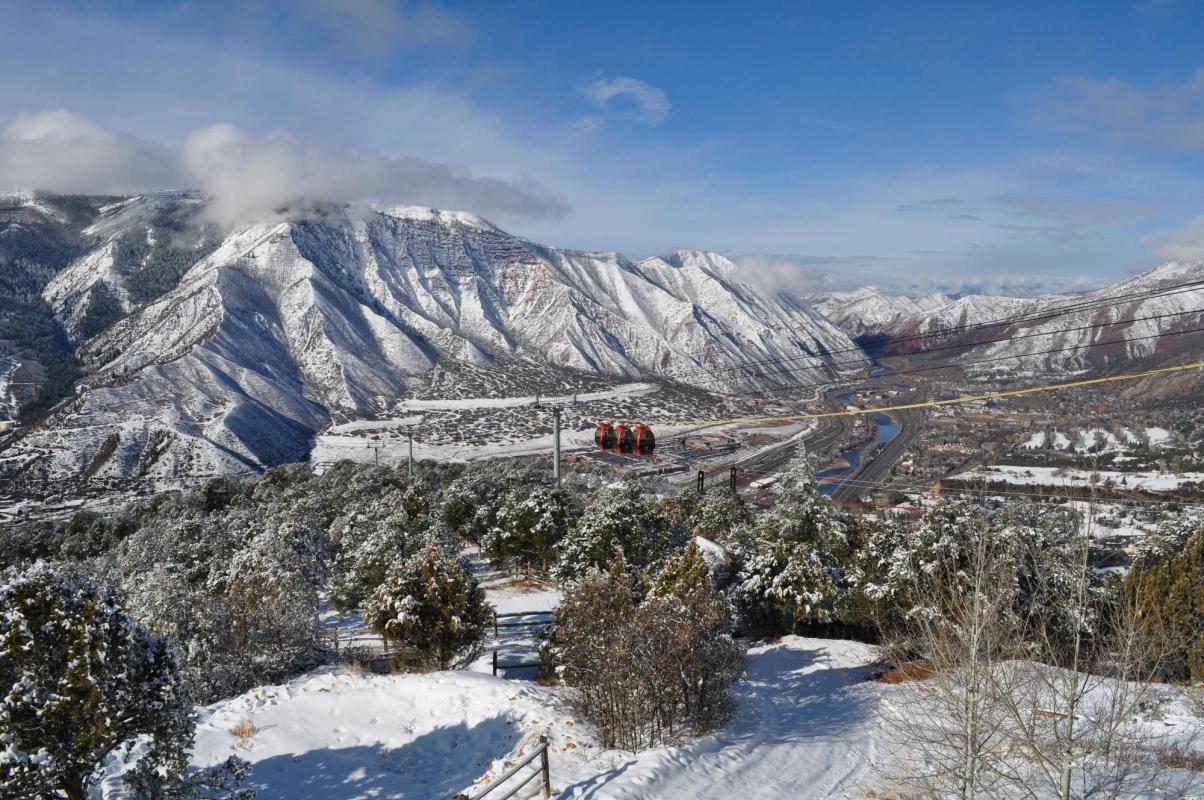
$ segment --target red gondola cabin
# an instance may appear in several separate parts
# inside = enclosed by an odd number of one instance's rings
[[[620,424],[615,429],[617,437],[617,446],[620,453],[632,453],[635,449],[635,435],[632,429],[625,425]]]
[[[652,429],[646,425],[640,425],[635,428],[635,450],[640,455],[651,455],[655,447],[655,438]]]
[[[595,443],[601,449],[613,449],[617,444],[617,436],[614,428],[611,424],[603,422],[599,422],[596,429],[595,436]]]

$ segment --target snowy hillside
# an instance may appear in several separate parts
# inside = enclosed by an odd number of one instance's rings
[[[889,348],[894,351],[922,350],[938,346],[967,345],[949,352],[950,361],[990,361],[990,370],[1040,373],[1050,370],[1084,370],[1151,356],[1197,350],[1204,339],[1196,330],[1204,325],[1204,263],[1171,262],[1123,281],[1091,292],[1024,298],[970,295],[940,303],[940,295],[914,300],[869,289],[816,299],[816,306],[852,335],[877,334],[905,339]],[[996,320],[1005,324],[980,327]]]
[[[953,301],[948,296],[938,292],[918,298],[890,294],[876,287],[870,286],[851,291],[814,294],[808,297],[815,309],[853,335],[887,331],[907,318],[917,315],[924,314],[949,305]]]
[[[765,297],[731,280],[732,263],[718,255],[686,251],[634,263],[619,254],[554,249],[518,238],[473,215],[414,207],[328,208],[285,221],[245,226],[219,238],[201,221],[202,201],[188,193],[162,193],[103,205],[80,231],[80,253],[47,281],[41,295],[72,343],[82,371],[77,394],[6,453],[9,473],[31,470],[49,478],[117,479],[241,472],[307,457],[315,434],[333,422],[386,413],[407,397],[432,395],[428,376],[440,375],[439,394],[464,395],[464,387],[448,385],[446,376],[492,372],[527,376],[488,389],[521,396],[546,388],[515,365],[540,366],[539,379],[563,387],[565,379],[673,377],[709,390],[738,393],[761,384],[778,385],[822,379],[824,363],[858,358],[848,336],[800,300]],[[741,367],[769,360],[788,365],[769,376],[751,379]]]

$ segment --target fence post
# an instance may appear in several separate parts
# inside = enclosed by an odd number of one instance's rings
[[[737,468],[733,465],[730,470],[730,488],[733,493],[737,491]]]
[[[704,492],[704,488],[705,474],[704,470],[700,469],[699,468],[697,476],[697,490],[699,495],[702,495]]]
[[[492,673],[496,678],[498,671],[498,653],[496,649],[492,652]]]
[[[544,800],[550,800],[551,796],[550,771],[548,748],[548,739],[546,735],[542,735],[539,740],[542,746],[541,759],[541,765],[543,784],[543,796]]]
[[[498,619],[498,613],[496,607],[493,611],[494,635],[496,639],[499,634]]]

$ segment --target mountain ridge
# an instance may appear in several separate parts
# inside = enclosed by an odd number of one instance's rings
[[[81,251],[47,280],[41,296],[73,343],[81,372],[75,392],[2,454],[7,472],[31,469],[51,477],[86,475],[94,480],[238,471],[305,458],[316,433],[336,418],[387,414],[398,402],[423,390],[427,376],[443,364],[442,376],[470,374],[454,367],[531,363],[555,377],[684,378],[701,389],[723,392],[812,380],[825,374],[826,352],[854,348],[847,334],[802,303],[783,303],[730,280],[731,264],[719,255],[680,250],[667,260],[630,261],[620,254],[556,249],[516,237],[474,215],[414,207],[323,207],[292,218],[251,224],[218,238],[203,220],[203,204],[189,193],[161,193],[99,206],[94,220],[80,230]],[[193,254],[197,257],[163,291],[134,293],[141,276]],[[775,358],[791,365],[774,375],[731,381],[731,368]]]

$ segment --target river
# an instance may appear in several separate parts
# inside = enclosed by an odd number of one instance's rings
[[[837,458],[847,462],[847,466],[839,466],[830,468],[817,473],[816,477],[821,481],[825,479],[840,479],[848,476],[859,468],[867,448],[873,448],[891,442],[898,435],[898,425],[890,416],[882,412],[874,412],[873,417],[877,427],[877,435],[873,442],[842,452]],[[837,482],[830,482],[820,486],[821,493],[827,495],[835,491],[840,484]],[[851,403],[851,395],[842,393],[838,399],[845,407]]]

